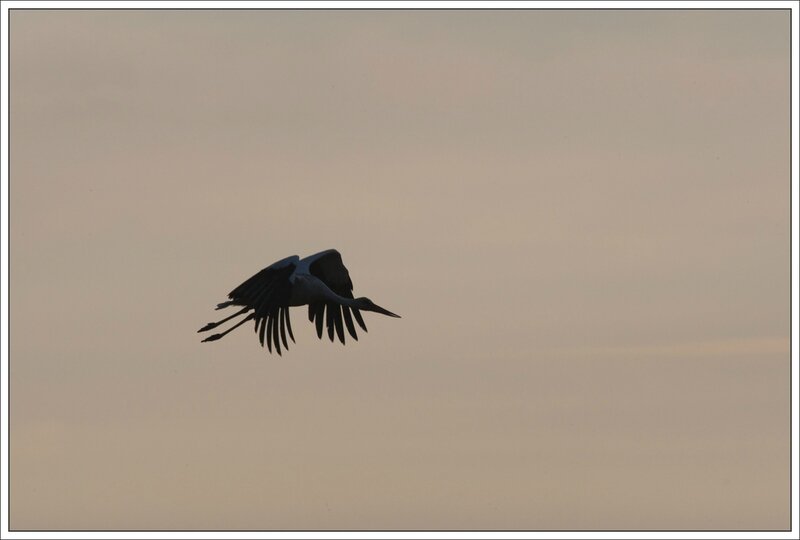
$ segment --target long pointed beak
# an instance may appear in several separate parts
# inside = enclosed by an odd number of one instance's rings
[[[401,318],[401,316],[391,312],[379,306],[375,305],[373,305],[372,310],[373,311],[392,317],[399,318]]]

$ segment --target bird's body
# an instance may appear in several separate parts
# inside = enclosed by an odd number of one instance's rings
[[[217,309],[233,306],[242,306],[240,311],[220,321],[208,324],[197,332],[210,330],[229,320],[252,310],[247,316],[225,332],[213,335],[202,341],[215,341],[249,320],[255,320],[255,328],[263,347],[265,340],[271,353],[273,343],[277,352],[281,354],[281,341],[287,350],[286,330],[294,342],[289,315],[289,307],[308,305],[309,321],[315,322],[318,336],[322,337],[323,322],[327,327],[329,338],[333,341],[335,332],[341,342],[345,343],[344,330],[345,326],[354,339],[358,339],[353,320],[366,332],[367,328],[359,311],[372,311],[395,317],[400,317],[375,304],[367,298],[354,298],[352,294],[352,283],[338,251],[330,249],[302,259],[295,255],[276,262],[254,275],[228,294],[229,301],[218,304]]]

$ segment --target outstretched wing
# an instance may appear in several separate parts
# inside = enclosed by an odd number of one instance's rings
[[[229,305],[237,305],[248,306],[256,310],[263,309],[267,306],[283,301],[287,303],[291,295],[291,285],[288,279],[294,271],[299,261],[299,257],[293,256],[277,262],[262,270],[239,285],[228,294],[230,301]]]
[[[330,249],[310,257],[311,261],[309,268],[309,272],[314,276],[323,281],[332,291],[341,296],[348,298],[352,298],[352,292],[353,286],[347,269],[343,264],[341,255],[336,249]]]
[[[309,304],[309,320],[316,323],[317,336],[322,338],[323,322],[327,327],[327,332],[330,340],[334,342],[334,331],[342,343],[345,344],[344,325],[354,340],[358,339],[353,322],[353,317],[366,333],[367,328],[358,309],[331,302],[327,303],[315,303]],[[353,286],[347,269],[342,262],[341,254],[336,249],[331,249],[310,257],[309,273],[324,282],[333,292],[342,297],[352,299],[352,292]]]
[[[237,315],[252,310],[249,315],[236,326],[252,318],[255,322],[255,328],[262,346],[266,342],[270,353],[274,344],[276,351],[281,355],[281,341],[285,349],[289,349],[286,334],[287,328],[290,337],[294,342],[289,315],[289,302],[291,295],[291,284],[289,280],[299,261],[299,257],[293,256],[279,261],[260,271],[231,291],[228,296],[229,300],[218,305],[217,310],[231,305],[244,307]],[[199,331],[208,330],[233,317],[232,316],[217,323],[211,323]],[[207,341],[218,339],[228,332],[209,337]]]

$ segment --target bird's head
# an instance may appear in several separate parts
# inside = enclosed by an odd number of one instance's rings
[[[373,302],[368,298],[364,297],[356,298],[356,307],[361,310],[375,312],[383,314],[389,316],[393,317],[400,318],[400,316],[389,311],[379,306]]]

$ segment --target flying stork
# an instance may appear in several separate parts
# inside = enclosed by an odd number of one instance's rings
[[[247,321],[253,320],[262,348],[265,341],[271,354],[273,343],[277,353],[281,356],[281,341],[288,351],[287,332],[294,343],[289,314],[289,307],[294,306],[308,305],[309,320],[315,323],[318,336],[322,339],[324,323],[327,327],[328,336],[333,343],[335,332],[343,345],[345,341],[344,325],[354,340],[358,339],[353,320],[366,332],[366,327],[360,311],[371,311],[394,317],[399,316],[377,305],[366,297],[354,298],[352,292],[353,286],[347,269],[343,263],[340,253],[333,248],[302,259],[295,255],[273,263],[245,281],[228,294],[228,300],[217,305],[217,310],[232,306],[243,306],[239,311],[217,322],[208,323],[197,332],[205,332],[252,310],[246,317],[224,332],[212,335],[201,341],[205,342],[218,340]]]

